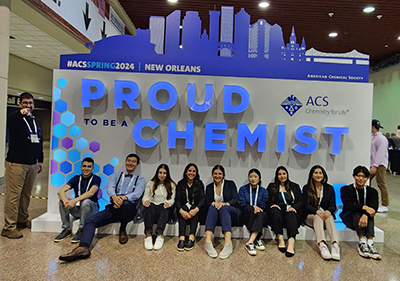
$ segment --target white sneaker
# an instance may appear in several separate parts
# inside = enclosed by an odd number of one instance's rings
[[[154,246],[154,250],[159,250],[163,247],[164,239],[162,236],[157,236]]]
[[[324,260],[328,260],[332,259],[332,256],[326,244],[325,243],[321,243],[321,245],[319,247],[321,255]]]
[[[265,250],[265,246],[260,238],[258,241],[257,239],[254,243],[257,250],[263,251]]]
[[[233,250],[233,245],[231,244],[225,244],[222,251],[220,252],[219,257],[221,259],[226,259],[232,254]]]
[[[383,259],[382,258],[382,257],[374,246],[375,245],[368,245],[371,255],[372,259],[379,260]]]
[[[145,237],[144,243],[145,249],[148,250],[152,250],[153,248],[152,237],[150,236],[146,238]]]
[[[388,207],[387,206],[383,206],[383,205],[379,207],[377,211],[379,213],[387,213],[388,211]]]
[[[215,249],[212,243],[213,242],[206,242],[205,245],[205,249],[208,255],[212,258],[216,258],[218,255],[218,254]]]
[[[250,244],[246,244],[245,247],[245,248],[250,255],[253,256],[257,255],[257,250],[256,252],[255,245],[252,243],[248,243]]]
[[[335,244],[331,246],[331,255],[333,260],[340,261],[340,248],[338,244]]]

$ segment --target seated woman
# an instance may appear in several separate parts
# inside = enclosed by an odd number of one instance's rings
[[[269,224],[278,239],[278,249],[288,257],[292,257],[295,253],[294,250],[295,238],[298,233],[298,229],[302,220],[299,213],[303,205],[301,191],[298,184],[290,181],[288,171],[285,167],[280,166],[276,169],[274,182],[269,184],[267,188],[269,200],[268,201],[267,212],[269,220]],[[285,246],[285,242],[283,236],[283,229],[285,226],[287,230],[288,242],[287,249]]]
[[[253,168],[248,173],[248,177],[249,183],[241,187],[239,191],[239,200],[242,211],[242,218],[244,223],[251,234],[249,239],[246,244],[245,247],[249,254],[255,256],[257,253],[256,249],[262,251],[266,249],[261,239],[263,227],[266,223],[267,217],[265,210],[268,202],[268,193],[266,189],[261,186],[261,174],[259,170]]]
[[[229,257],[233,251],[232,240],[231,242],[232,222],[237,223],[239,218],[240,211],[238,208],[238,197],[237,188],[234,182],[229,180],[225,180],[225,171],[224,167],[220,165],[215,165],[212,170],[213,183],[210,183],[206,188],[206,202],[208,209],[205,226],[206,234],[205,245],[205,249],[208,255],[215,259],[218,255],[213,245],[212,240],[213,235],[218,218],[220,221],[225,240],[224,248],[219,255],[219,259],[225,259]]]
[[[343,222],[347,227],[356,231],[359,238],[358,252],[360,256],[373,259],[380,260],[382,257],[374,246],[373,242],[374,234],[374,217],[377,211],[379,203],[378,200],[378,193],[376,189],[366,185],[370,175],[369,170],[363,166],[357,166],[353,171],[353,177],[356,183],[341,187],[341,197],[343,204],[343,211],[339,214]]]
[[[340,261],[340,250],[338,242],[339,241],[338,234],[334,221],[336,208],[335,193],[333,187],[327,183],[328,177],[324,168],[319,165],[315,165],[310,170],[307,183],[303,188],[303,203],[304,205],[302,214],[306,224],[314,229],[317,241],[322,258],[326,260],[334,259]],[[327,229],[331,242],[331,254],[328,248],[325,237],[325,228]]]
[[[144,241],[144,245],[147,250],[158,250],[162,248],[164,242],[163,233],[171,211],[171,206],[173,206],[175,197],[175,183],[171,178],[169,168],[165,163],[158,166],[155,174],[151,180],[147,182],[144,194],[142,200],[144,207],[145,207],[143,212],[145,227],[145,233],[146,237]],[[157,236],[154,246],[153,245],[152,238],[153,224],[157,224],[156,232]]]
[[[191,250],[193,249],[195,241],[195,235],[199,219],[199,211],[205,200],[204,189],[204,185],[200,178],[198,171],[198,167],[193,163],[189,163],[185,168],[183,175],[183,179],[178,182],[176,190],[175,206],[178,213],[179,231],[179,241],[177,247],[178,251]],[[185,239],[186,225],[189,224],[190,226],[189,238],[187,244],[185,244]]]

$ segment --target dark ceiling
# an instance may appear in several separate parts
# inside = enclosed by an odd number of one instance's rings
[[[208,11],[213,10],[221,11],[221,6],[234,6],[235,14],[243,7],[251,17],[251,25],[259,19],[264,19],[271,25],[276,23],[280,25],[284,33],[285,43],[289,41],[291,29],[294,25],[299,44],[303,36],[308,50],[312,47],[323,52],[333,52],[337,53],[348,52],[355,49],[362,53],[370,55],[371,64],[381,61],[400,54],[400,13],[400,0],[297,0],[269,0],[270,6],[264,9],[258,7],[260,0],[234,1],[184,0],[178,0],[178,3],[172,4],[164,0],[118,0],[122,5],[136,27],[142,29],[148,29],[150,16],[166,16],[175,10],[181,10],[183,18],[186,11],[198,11],[202,24],[202,29],[208,30],[209,15]],[[373,6],[377,9],[369,14],[363,13],[363,9],[367,6]],[[334,31],[338,32],[338,37],[330,38],[328,34]],[[331,18],[328,13],[334,13]]]

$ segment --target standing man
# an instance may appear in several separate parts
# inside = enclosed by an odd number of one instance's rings
[[[21,109],[14,112],[8,116],[7,123],[7,127],[9,131],[9,147],[5,163],[6,173],[6,195],[4,211],[5,215],[5,224],[3,229],[1,235],[8,238],[15,239],[22,238],[23,234],[16,228],[31,228],[31,223],[29,220],[28,208],[29,206],[31,193],[36,176],[42,171],[43,163],[43,152],[41,123],[32,113],[34,109],[34,102],[33,97],[30,93],[24,92],[19,96],[19,105]]]
[[[376,181],[379,188],[381,192],[381,199],[382,205],[378,208],[378,212],[382,213],[384,212],[388,212],[389,201],[389,197],[385,182],[386,172],[388,165],[388,139],[378,130],[382,127],[379,120],[373,119],[372,122],[372,134],[373,132],[371,143],[371,164],[370,174],[371,172],[370,181],[370,186],[373,178],[376,176]]]
[[[81,168],[82,174],[74,176],[58,193],[59,199],[59,209],[61,217],[63,230],[54,240],[54,242],[60,242],[71,235],[70,218],[70,214],[74,217],[80,219],[79,228],[70,243],[77,243],[81,241],[82,231],[86,218],[98,212],[98,194],[97,192],[101,183],[101,178],[98,176],[93,174],[92,172],[94,168],[94,160],[89,157],[82,160]],[[72,188],[74,191],[75,198],[73,199],[67,198],[66,192]]]
[[[119,233],[119,244],[127,244],[128,238],[126,231],[126,227],[129,222],[133,220],[136,214],[136,202],[143,194],[145,187],[145,179],[134,172],[136,168],[140,163],[140,159],[138,155],[134,154],[130,154],[126,157],[125,164],[125,170],[115,173],[110,177],[107,191],[111,199],[111,203],[102,211],[88,218],[85,223],[83,230],[81,239],[78,247],[71,252],[60,256],[59,259],[63,261],[75,261],[73,260],[88,258],[91,254],[89,247],[94,237],[96,228],[116,222],[121,222]]]

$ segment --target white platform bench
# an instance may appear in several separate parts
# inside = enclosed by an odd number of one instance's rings
[[[52,232],[57,233],[61,232],[61,224],[60,215],[57,213],[45,213],[32,221],[32,232]],[[335,222],[339,235],[340,241],[349,242],[357,242],[358,238],[355,231],[348,228],[341,222]],[[296,237],[297,240],[315,240],[315,233],[310,227],[304,226],[300,226],[299,233]],[[128,224],[127,229],[128,234],[133,235],[144,235],[144,223],[137,224],[132,222]],[[247,238],[250,236],[246,226],[232,227],[232,238]],[[119,223],[114,223],[98,229],[97,233],[102,234],[119,234]],[[169,236],[179,236],[178,222],[174,224],[167,224],[164,235]],[[375,237],[374,241],[377,243],[384,243],[384,232],[375,226]],[[262,239],[273,239],[275,236],[269,227],[264,227]],[[205,235],[205,225],[200,225],[197,230],[196,236],[201,237]],[[214,233],[215,237],[223,237],[222,231],[220,226],[217,226]],[[78,229],[79,220],[74,220],[72,224],[73,233]],[[286,238],[286,233],[283,234]]]

